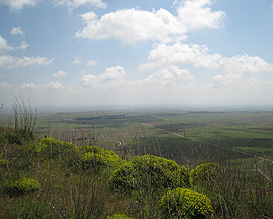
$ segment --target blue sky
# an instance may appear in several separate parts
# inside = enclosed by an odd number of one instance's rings
[[[0,0],[0,102],[9,105],[13,102],[13,96],[19,96],[30,101],[34,107],[51,106],[146,105],[273,105],[273,0],[177,0],[173,1],[159,0],[49,0]]]

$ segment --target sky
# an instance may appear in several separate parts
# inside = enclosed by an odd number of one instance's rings
[[[34,107],[90,106],[165,105],[256,105],[273,105],[273,0],[267,0],[111,0],[0,0],[0,102],[10,106],[16,96],[29,101]]]

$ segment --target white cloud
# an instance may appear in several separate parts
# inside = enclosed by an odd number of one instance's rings
[[[0,56],[0,67],[11,68],[15,68],[31,66],[38,65],[47,65],[51,64],[54,60],[55,59],[50,59],[46,57],[39,57],[41,56],[35,57],[28,57],[20,58],[8,55],[3,55],[5,56]]]
[[[180,67],[176,66],[169,66],[169,67],[162,69],[158,70],[155,74],[148,76],[143,82],[146,84],[150,85],[155,84],[153,85],[168,86],[172,86],[172,87],[180,83],[182,79],[183,80],[190,80],[194,78],[194,77],[190,75],[189,71],[185,69],[180,69]]]
[[[9,45],[8,46],[7,40],[2,37],[0,33],[0,51],[3,50],[1,51],[6,50],[12,50],[15,48],[13,47]]]
[[[208,54],[208,49],[206,46],[202,46],[195,44],[181,44],[180,42],[173,45],[159,44],[155,49],[151,50],[148,58],[148,62],[139,66],[139,70],[144,70],[154,68],[159,68],[171,65],[179,65],[187,63],[191,63],[195,66],[198,66],[207,68],[211,68],[218,67],[223,57],[219,54],[211,54],[213,55]]]
[[[46,87],[48,88],[46,89],[53,90],[59,90],[64,88],[64,87],[61,83],[57,82],[53,82],[49,83]]]
[[[24,41],[22,41],[21,45],[17,47],[16,47],[9,45],[8,44],[7,40],[2,37],[0,33],[0,51],[10,51],[18,49],[22,49],[25,50],[28,46],[28,44]]]
[[[12,86],[12,85],[6,82],[1,82],[0,84],[0,88],[11,88]]]
[[[20,86],[20,89],[25,90],[23,91],[37,92],[41,90],[42,88],[42,86],[40,85],[36,85],[32,83],[28,83],[26,84],[22,84],[24,85]]]
[[[58,72],[53,74],[54,77],[60,77],[68,75],[67,74],[67,72],[60,70]]]
[[[98,76],[91,74],[87,74],[83,75],[81,81],[79,85],[83,87],[91,87],[97,89],[106,89],[119,86],[125,81],[126,73],[123,67],[119,66],[115,66],[117,67],[111,67],[106,69],[104,73],[99,74]]]
[[[89,60],[86,64],[86,65],[91,66],[97,65],[97,62],[93,60]]]
[[[206,46],[202,46],[195,44],[185,44],[177,43],[173,45],[158,44],[156,48],[151,51],[148,58],[148,62],[139,66],[139,70],[143,70],[155,68],[159,68],[171,65],[181,65],[187,63],[193,64],[194,66],[203,67],[207,69],[223,67],[229,73],[235,73],[239,74],[248,73],[254,73],[266,71],[273,71],[273,65],[266,62],[262,59],[258,57],[254,56],[250,56],[246,54],[242,55],[238,55],[233,57],[224,57],[220,54],[217,53],[213,54],[209,54],[209,50]]]
[[[84,5],[92,5],[99,8],[106,8],[106,4],[101,0],[53,0],[54,3],[58,5],[67,5],[71,11],[72,10],[75,8],[77,8]]]
[[[177,36],[185,38],[184,34],[185,30],[171,13],[166,10],[162,9],[152,12],[135,9],[123,9],[103,15],[99,21],[95,15],[90,16],[90,13],[82,15],[83,18],[87,25],[84,29],[76,33],[76,35],[78,38],[82,37],[97,40],[102,40],[112,38],[118,39],[123,41],[126,43],[136,43],[137,41],[154,40],[165,42],[171,41],[173,36]]]
[[[187,0],[182,2],[184,3],[179,7],[178,7],[177,13],[178,11],[178,17],[181,21],[183,25],[183,26],[187,28],[187,30],[191,30],[205,28],[217,28],[221,26],[223,18],[227,15],[222,11],[218,11],[212,12],[210,7],[204,7],[212,4],[212,0]]]
[[[22,30],[21,31],[21,27],[15,27],[10,31],[11,35],[17,35],[24,36],[24,34]]]
[[[97,40],[102,40],[112,38],[118,39],[128,44],[140,41],[152,40],[166,43],[173,41],[179,41],[187,38],[186,34],[190,29],[209,28],[218,28],[220,25],[225,13],[220,11],[212,12],[210,8],[204,8],[204,6],[208,5],[212,2],[209,0],[194,0],[190,1],[184,1],[178,6],[177,11],[178,16],[175,16],[168,11],[164,9],[150,11],[146,11],[137,9],[124,9],[105,14],[99,19],[94,12],[89,12],[85,14],[81,15],[86,25],[82,30],[76,33],[76,37],[81,38],[87,38]]]
[[[88,23],[90,21],[98,19],[97,18],[97,14],[96,16],[95,12],[91,11],[92,12],[88,12],[86,13],[81,15],[82,18],[84,22]]]
[[[11,8],[11,10],[18,11],[22,9],[23,7],[27,6],[31,6],[31,7],[35,6],[35,4],[40,0],[0,0],[0,4],[6,5],[7,6]]]
[[[28,48],[26,47],[30,46],[24,41],[23,40],[21,44],[18,48],[17,46],[17,49],[21,49],[24,50]]]
[[[229,73],[225,75],[218,75],[214,76],[212,83],[208,86],[217,87],[223,87],[228,86],[237,87],[241,87],[242,85],[242,80],[241,82],[242,76],[243,75],[239,74]]]
[[[247,73],[253,73],[267,71],[265,72],[273,71],[273,65],[270,64],[266,62],[262,59],[256,56],[252,56],[252,57],[246,54],[242,55],[238,55],[230,58],[223,58],[221,64],[222,65],[225,67],[227,72]]]

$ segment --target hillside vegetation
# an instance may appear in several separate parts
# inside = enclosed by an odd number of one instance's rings
[[[131,218],[260,218],[273,218],[273,202],[272,183],[261,175],[250,171],[242,171],[242,163],[230,158],[218,163],[213,160],[203,163],[197,162],[188,166],[170,159],[161,150],[161,156],[157,156],[152,153],[146,153],[142,150],[138,155],[134,152],[134,156],[130,156],[130,151],[125,152],[118,149],[114,151],[93,145],[76,145],[70,142],[50,137],[41,138],[35,135],[35,118],[32,112],[25,114],[23,109],[22,114],[17,111],[15,125],[0,125],[0,218],[112,218],[119,219]],[[27,110],[26,105],[21,108]],[[147,152],[152,152],[150,148]]]

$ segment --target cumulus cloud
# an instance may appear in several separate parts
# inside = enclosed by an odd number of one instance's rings
[[[40,0],[0,0],[0,4],[5,5],[9,7],[10,7],[11,10],[18,11],[22,9],[23,7],[27,6],[31,6],[31,7],[35,6],[35,4]]]
[[[8,46],[7,40],[2,37],[0,33],[0,51],[7,50],[12,50],[15,48],[13,47],[9,45]]]
[[[209,28],[217,28],[221,26],[223,18],[226,16],[225,12],[221,11],[217,11],[213,12],[210,7],[205,7],[212,4],[212,0],[185,0],[177,10],[179,21],[180,19],[183,25],[188,31],[196,29]]]
[[[39,57],[41,56],[35,57],[26,57],[20,58],[8,55],[3,55],[5,56],[0,56],[0,67],[11,68],[15,68],[31,66],[40,65],[47,65],[51,64],[54,60],[55,59],[50,59],[46,57]]]
[[[112,38],[118,39],[128,44],[140,41],[152,40],[166,43],[173,41],[179,41],[187,38],[186,34],[190,29],[211,28],[218,28],[225,15],[223,11],[212,12],[211,9],[204,6],[211,4],[211,0],[187,0],[189,1],[184,1],[177,7],[177,16],[162,8],[158,10],[148,11],[136,9],[124,9],[105,14],[99,19],[94,12],[89,12],[85,14],[81,15],[82,18],[86,24],[84,28],[76,33],[77,38],[87,38],[97,40],[102,40]]]
[[[100,8],[106,8],[106,4],[103,1],[99,0],[54,0],[54,3],[58,5],[66,5],[70,8],[68,9],[74,10],[72,9],[77,8],[84,5],[89,5],[87,4]]]
[[[258,57],[254,56],[250,56],[246,54],[242,55],[238,55],[233,57],[224,57],[220,54],[216,53],[210,55],[207,46],[201,46],[197,44],[181,44],[180,42],[172,45],[159,44],[155,49],[151,50],[148,59],[147,63],[140,65],[139,68],[140,70],[144,70],[156,68],[160,68],[165,66],[174,65],[180,65],[188,63],[195,65],[193,66],[203,67],[207,69],[223,67],[227,72],[232,73],[253,73],[265,71],[273,71],[273,65],[266,62],[262,59]]]
[[[48,88],[46,89],[53,90],[59,90],[64,88],[64,87],[61,83],[57,82],[53,82],[49,83],[46,87]]]
[[[272,71],[273,71],[273,65],[269,64],[259,57],[255,56],[250,56],[247,54],[243,54],[245,55],[239,55],[229,58],[223,58],[221,62],[222,65],[226,67],[227,72],[249,73],[253,73],[267,71],[267,72]]]
[[[144,83],[150,85],[155,84],[153,85],[168,86],[172,86],[172,87],[178,84],[182,80],[190,80],[194,78],[189,72],[187,69],[182,69],[178,66],[169,66],[169,67],[158,70],[157,72],[149,76],[143,80]]]
[[[179,65],[187,63],[191,63],[195,66],[199,66],[203,67],[208,68],[218,67],[223,57],[219,54],[211,54],[213,55],[208,54],[208,48],[205,46],[201,46],[197,44],[182,44],[179,42],[172,45],[161,44],[157,45],[157,47],[150,51],[148,58],[148,62],[139,66],[140,70],[152,69],[153,68],[158,68],[171,65]]]
[[[178,36],[181,38],[185,38],[185,29],[177,20],[171,13],[166,10],[162,9],[152,12],[135,9],[125,9],[114,12],[108,13],[104,15],[99,19],[92,13],[82,15],[83,20],[88,24],[82,30],[76,33],[76,37],[81,38],[88,38],[96,40],[102,40],[112,38],[118,39],[128,44],[132,43],[136,43],[137,41],[154,40],[158,41],[167,42],[171,41],[173,36]]]
[[[24,36],[24,34],[22,30],[21,31],[21,27],[15,27],[10,31],[11,35],[17,35]]]
[[[28,44],[24,41],[22,41],[21,45],[17,47],[12,46],[8,44],[7,40],[2,37],[0,33],[0,51],[10,51],[18,49],[22,49],[25,50],[28,46]]]
[[[97,62],[93,60],[89,60],[86,64],[86,65],[91,66],[97,65]]]
[[[119,86],[125,81],[126,73],[124,68],[120,66],[115,66],[117,67],[111,67],[106,69],[104,73],[99,74],[98,76],[91,74],[87,74],[83,75],[81,81],[79,85],[83,87],[89,87],[101,89],[105,89]]]
[[[67,74],[67,72],[60,70],[58,72],[53,74],[54,77],[60,77],[68,75]]]

